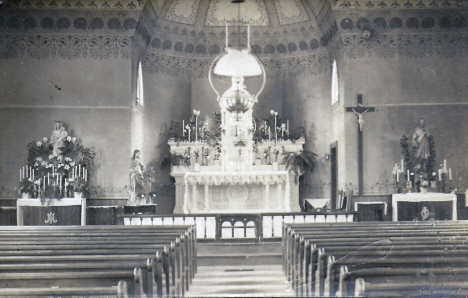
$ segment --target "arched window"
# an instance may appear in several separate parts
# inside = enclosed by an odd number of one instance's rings
[[[138,65],[137,82],[137,89],[136,100],[139,105],[144,106],[144,95],[142,70],[142,66],[140,61]]]
[[[337,69],[336,60],[334,60],[333,65],[332,77],[331,96],[331,103],[332,105],[339,101],[339,91],[338,76]]]

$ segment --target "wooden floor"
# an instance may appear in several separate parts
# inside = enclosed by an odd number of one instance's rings
[[[198,258],[199,262],[198,271],[194,278],[189,290],[186,294],[187,297],[219,297],[223,296],[250,297],[291,297],[295,296],[290,284],[286,280],[282,267],[281,250],[281,243],[259,244],[227,244],[205,245],[199,243],[198,252]]]

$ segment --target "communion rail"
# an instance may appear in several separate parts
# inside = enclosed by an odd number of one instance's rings
[[[159,215],[136,215],[124,214],[118,216],[120,224],[125,225],[195,225],[197,232],[197,239],[204,241],[279,241],[283,235],[283,224],[304,223],[337,223],[354,222],[358,221],[358,213],[354,212],[333,211],[329,212],[293,213],[272,213],[250,214],[181,214]]]

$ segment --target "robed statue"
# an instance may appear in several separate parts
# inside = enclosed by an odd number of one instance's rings
[[[151,187],[151,182],[154,182],[154,179],[145,171],[145,167],[141,161],[140,156],[141,152],[139,150],[135,150],[132,158],[132,162],[130,171],[131,177],[130,176],[131,181],[131,185],[130,198],[128,203],[133,205],[146,202],[145,195],[147,195],[148,191]]]
[[[412,145],[415,149],[415,157],[418,164],[415,166],[418,168],[426,162],[431,153],[430,152],[429,138],[430,134],[428,130],[425,126],[425,120],[422,118],[419,119],[419,124],[416,128],[413,134],[412,139]]]
[[[52,144],[53,148],[52,154],[54,157],[58,157],[61,153],[61,148],[65,147],[64,146],[64,140],[67,138],[68,134],[60,121],[56,121],[55,124],[55,130],[54,130],[50,139],[50,143]]]

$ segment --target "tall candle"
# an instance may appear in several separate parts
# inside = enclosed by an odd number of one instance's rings
[[[271,130],[269,126],[268,128],[268,135],[270,141],[271,139]]]
[[[404,161],[405,160],[401,159],[401,171],[404,171]]]
[[[183,125],[182,126],[183,132],[183,136],[185,136],[185,128],[184,119],[183,121]]]
[[[50,183],[50,180],[49,173],[47,173],[47,185],[51,184]]]
[[[407,181],[410,181],[410,174],[408,169],[407,172]]]
[[[21,171],[22,171],[20,167],[20,183],[22,179],[22,175]]]
[[[195,119],[196,121],[195,126],[195,141],[198,141],[198,118],[196,115]]]
[[[287,131],[288,137],[290,133],[289,128],[289,120],[287,120]]]
[[[399,180],[399,172],[398,170],[396,176],[397,174],[397,183]]]
[[[52,166],[52,174],[55,174],[55,171],[53,163]]]
[[[438,171],[439,179],[439,181],[443,180],[441,178],[441,174],[442,170],[440,168]]]
[[[449,179],[452,180],[452,172],[450,167],[449,170]]]
[[[81,176],[81,164],[79,164],[78,168],[79,166],[78,172],[78,176]]]
[[[34,182],[35,175],[35,171],[36,170],[32,169],[32,178]]]
[[[226,35],[225,39],[226,47],[228,47],[228,25],[226,21],[225,28],[226,26],[225,31]]]
[[[247,49],[250,49],[250,24],[248,24],[247,33],[248,37],[247,44]]]
[[[84,169],[85,173],[85,181],[87,181],[87,169],[86,168]]]
[[[446,160],[444,160],[444,172],[447,172]]]

